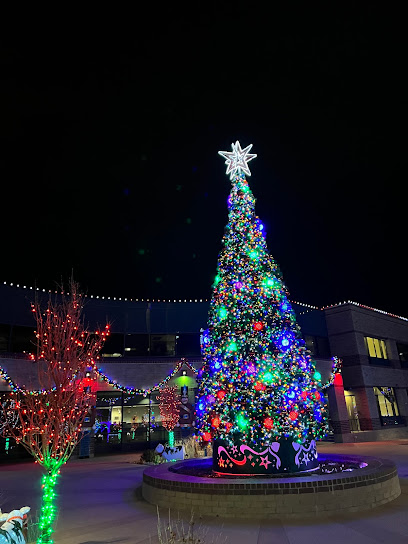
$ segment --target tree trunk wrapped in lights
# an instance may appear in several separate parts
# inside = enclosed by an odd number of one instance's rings
[[[45,311],[38,300],[31,305],[36,322],[36,340],[37,354],[30,356],[37,366],[40,391],[30,391],[20,388],[12,393],[4,410],[6,421],[15,423],[6,425],[6,433],[27,449],[44,471],[42,479],[42,505],[39,523],[41,534],[37,543],[52,543],[53,522],[56,513],[55,498],[55,487],[61,467],[67,462],[80,440],[83,421],[93,404],[94,398],[89,386],[89,380],[93,378],[99,353],[109,332],[109,326],[94,333],[88,331],[81,317],[84,301],[76,283],[71,279],[70,286],[70,293],[62,294],[60,298],[49,299]],[[16,425],[12,412],[19,417]]]
[[[174,448],[174,429],[179,420],[180,414],[180,399],[177,393],[177,386],[167,386],[167,385],[162,388],[157,396],[163,426],[169,431],[169,447]]]
[[[208,328],[202,335],[202,348],[205,364],[199,376],[200,384],[197,405],[199,432],[203,441],[214,441],[213,454],[213,469],[219,473],[236,474],[262,474],[311,470],[317,467],[315,440],[326,433],[326,406],[321,391],[320,374],[316,371],[315,364],[307,351],[278,266],[268,253],[263,225],[255,213],[255,200],[244,174],[251,175],[247,163],[257,155],[249,153],[252,146],[242,149],[238,141],[232,147],[232,152],[220,152],[228,165],[227,174],[231,174],[232,188],[228,199],[229,219],[225,232],[210,306]]]

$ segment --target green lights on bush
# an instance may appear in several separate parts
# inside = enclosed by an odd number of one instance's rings
[[[175,443],[174,436],[174,431],[169,431],[169,436],[168,440],[169,444],[169,447],[172,448],[174,447],[174,441]]]
[[[51,536],[53,529],[52,525],[56,514],[56,505],[55,507],[56,494],[54,490],[59,471],[50,471],[42,476],[42,481],[43,493],[39,524],[40,535],[37,540],[37,544],[51,544],[54,542]]]

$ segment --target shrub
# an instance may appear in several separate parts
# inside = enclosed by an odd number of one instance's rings
[[[196,527],[193,512],[188,522],[184,522],[182,519],[172,520],[169,509],[168,522],[162,522],[159,515],[159,510],[157,507],[157,515],[158,521],[157,528],[158,544],[221,544],[226,542],[226,537],[222,537],[221,533],[211,537],[208,533],[208,529],[204,528],[201,526]]]
[[[154,449],[146,449],[148,450],[144,450],[141,456],[140,461],[142,463],[149,463],[160,464],[162,461],[161,456],[158,455]]]

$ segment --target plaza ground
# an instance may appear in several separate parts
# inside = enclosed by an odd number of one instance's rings
[[[55,536],[55,544],[157,544],[157,514],[156,507],[146,503],[141,496],[141,485],[144,466],[136,463],[139,456],[135,454],[123,454],[90,459],[72,460],[63,468],[58,484],[58,500],[59,514]],[[366,513],[332,517],[321,522],[317,520],[292,522],[282,521],[243,521],[201,518],[199,512],[194,512],[195,530],[206,534],[203,544],[224,542],[234,544],[317,544],[324,541],[330,544],[408,544],[408,441],[399,440],[390,442],[347,444],[321,443],[318,448],[320,452],[368,455],[391,459],[397,464],[402,493],[397,500]],[[39,509],[41,471],[33,462],[22,462],[8,465],[0,465],[0,506],[4,512],[27,505],[31,507],[34,514]],[[168,511],[160,511],[163,520],[168,517]],[[172,512],[172,518],[177,519],[177,512]],[[184,524],[188,526],[188,516]]]

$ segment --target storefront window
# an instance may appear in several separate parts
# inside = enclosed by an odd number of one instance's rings
[[[97,396],[96,417],[96,425],[95,434],[96,444],[101,444],[110,445],[141,442],[162,441],[166,439],[165,431],[161,425],[161,418],[158,404],[155,393],[151,394],[150,398],[142,395],[130,395],[114,392],[98,392]]]

